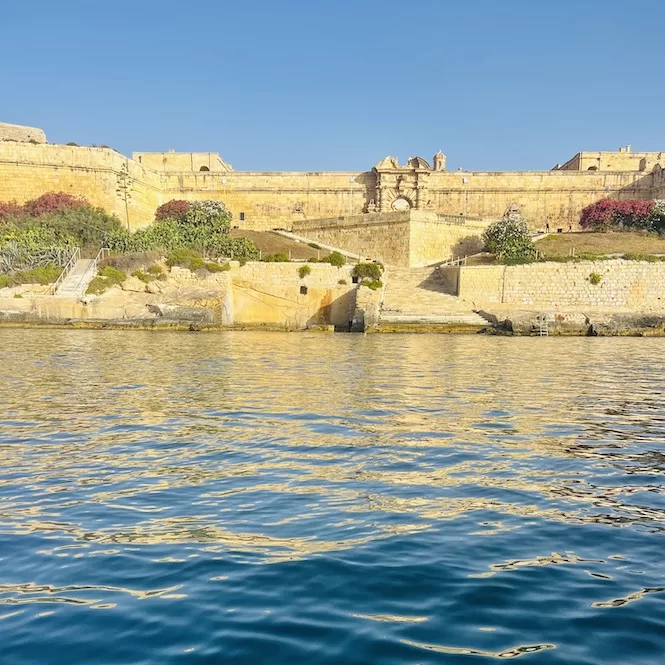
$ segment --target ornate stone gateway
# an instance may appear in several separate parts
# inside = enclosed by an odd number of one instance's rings
[[[410,157],[406,166],[400,166],[396,157],[386,157],[373,168],[376,178],[376,208],[379,212],[398,211],[410,209],[425,210],[432,210],[433,206],[429,194],[429,178],[432,171],[445,170],[445,156],[440,152],[434,156],[434,167],[421,157]]]

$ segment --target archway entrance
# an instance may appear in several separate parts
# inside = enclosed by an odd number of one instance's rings
[[[394,200],[392,204],[392,209],[395,211],[401,211],[410,209],[412,207],[411,202],[407,199],[403,197],[399,197]]]

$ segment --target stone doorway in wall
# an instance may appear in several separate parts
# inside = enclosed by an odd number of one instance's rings
[[[393,201],[392,206],[393,211],[401,211],[410,209],[412,206],[411,202],[407,198],[403,197],[398,197]]]

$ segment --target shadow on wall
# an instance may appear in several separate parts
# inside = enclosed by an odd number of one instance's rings
[[[306,328],[321,326],[328,326],[333,325],[337,331],[350,331],[356,302],[356,289],[337,298],[328,297],[324,297],[317,312],[308,319],[306,323]],[[342,315],[346,312],[347,314],[346,318]]]
[[[484,249],[484,242],[480,236],[473,236],[469,235],[460,239],[451,249],[452,258],[460,258],[473,255],[482,252]]]

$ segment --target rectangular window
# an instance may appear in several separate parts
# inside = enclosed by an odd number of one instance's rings
[[[245,214],[244,212],[240,212],[239,215],[239,220],[241,221],[245,221]]]

